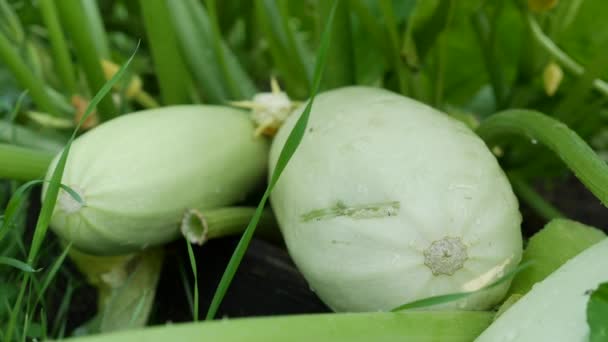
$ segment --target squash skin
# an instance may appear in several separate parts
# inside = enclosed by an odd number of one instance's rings
[[[280,178],[270,199],[290,254],[312,288],[326,304],[336,311],[385,311],[414,300],[450,293],[476,290],[494,281],[517,265],[522,253],[521,219],[516,198],[507,179],[495,158],[479,137],[461,123],[430,107],[386,90],[364,87],[347,87],[322,93],[315,98],[306,134]],[[466,248],[466,260],[447,272],[434,274],[425,256],[433,242],[459,240]],[[438,307],[480,310],[490,308],[501,300],[509,286],[505,285]],[[399,202],[396,213],[325,216],[310,219],[310,214],[338,206],[356,208]],[[269,170],[273,170],[286,139],[304,107],[287,120],[276,136],[271,148]]]
[[[254,126],[245,112],[227,107],[192,105],[182,105],[142,111],[119,117],[99,126],[75,140],[69,154],[62,182],[78,191],[84,199],[85,206],[81,208],[62,190],[51,221],[51,228],[63,239],[73,242],[75,247],[85,252],[97,255],[117,255],[129,253],[173,240],[179,235],[178,225],[183,214],[190,208],[205,209],[226,206],[241,200],[263,180],[266,171],[269,145],[264,138],[254,138]],[[49,180],[60,155],[52,163],[47,176]]]
[[[542,281],[536,284],[531,290],[508,309],[477,338],[474,342],[508,342],[512,341],[523,342],[547,341],[558,342],[589,342],[589,327],[586,320],[586,310],[589,297],[586,293],[597,288],[599,284],[608,281],[608,239],[604,239],[590,247],[568,261]]]

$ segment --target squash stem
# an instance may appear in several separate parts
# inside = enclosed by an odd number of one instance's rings
[[[49,152],[25,148],[7,144],[0,144],[0,178],[4,178],[25,181],[40,178],[44,176],[55,154]]]
[[[190,209],[184,214],[180,228],[181,232],[188,241],[201,245],[209,239],[242,233],[255,213],[256,208],[252,207],[223,207],[225,208],[207,209]],[[277,242],[281,241],[278,226],[276,219],[270,210],[265,210],[262,215],[260,221],[260,230],[257,231],[262,237],[273,242]]]

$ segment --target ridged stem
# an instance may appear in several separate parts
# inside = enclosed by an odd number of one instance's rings
[[[245,229],[256,211],[256,207],[223,207],[225,208],[205,209],[194,209],[187,211],[183,218],[180,229],[185,237],[191,242],[201,244],[209,239],[242,233]],[[260,229],[255,232],[266,239],[278,243],[281,239],[278,226],[276,219],[270,210],[265,210],[260,219]]]

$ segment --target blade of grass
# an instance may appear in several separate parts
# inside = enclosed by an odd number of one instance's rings
[[[71,281],[68,283],[61,302],[57,311],[54,318],[53,325],[51,332],[51,336],[61,339],[63,336],[62,330],[65,329],[66,324],[68,319],[67,315],[70,305],[74,291],[74,287]]]
[[[324,77],[322,89],[330,89],[353,84],[355,81],[355,69],[350,17],[350,7],[348,1],[341,1],[338,5],[333,23],[333,27],[330,30],[332,35],[331,39],[332,43],[329,49],[327,59],[327,70]],[[320,1],[318,2],[320,17],[321,28],[325,30],[331,11],[332,1]]]
[[[195,312],[194,308],[195,309],[193,297],[192,292],[192,288],[193,288],[190,283],[184,266],[185,262],[180,258],[180,261],[183,261],[178,263],[178,266],[183,286],[184,294],[185,292],[187,302],[189,306],[192,315],[194,318]]]
[[[286,142],[281,151],[275,168],[272,173],[269,184],[262,197],[254,215],[242,236],[229,262],[217,288],[206,316],[206,320],[210,320],[214,318],[243,257],[252,238],[258,223],[262,215],[266,203],[270,195],[282,172],[299,145],[304,135],[314,100],[319,89],[325,66],[326,58],[330,40],[330,29],[324,30],[321,38],[321,42],[315,67],[314,80],[311,91],[311,97],[305,109],[287,138]],[[331,28],[337,5],[339,0],[335,0],[329,16],[327,28]]]
[[[55,5],[53,0],[42,0],[39,4],[44,24],[48,31],[51,48],[53,56],[53,62],[56,68],[57,73],[62,83],[64,89],[71,95],[75,94],[77,92],[76,79],[70,54],[65,38]]]
[[[591,147],[572,130],[559,121],[539,112],[528,110],[513,109],[500,112],[490,117],[481,123],[475,132],[491,146],[502,137],[513,134],[521,135],[529,140],[537,141],[543,144],[557,154],[560,158],[573,172],[580,181],[606,206],[608,202],[608,165],[595,153]]]
[[[163,103],[167,105],[186,103],[190,102],[189,98],[191,79],[179,50],[176,33],[169,16],[167,15],[169,11],[166,0],[140,0],[139,2],[146,31],[149,46],[151,53]]]
[[[52,281],[55,277],[63,264],[71,248],[72,244],[71,241],[64,249],[64,250],[61,254],[55,261],[47,274],[46,274],[38,292],[37,301],[40,302],[43,298],[45,293]]]
[[[14,224],[19,216],[24,207],[28,195],[33,186],[43,183],[41,180],[34,180],[36,181],[31,181],[21,185],[21,186],[14,191],[5,209],[4,214],[4,220],[2,225],[0,228],[0,242],[5,237],[9,230]]]
[[[135,56],[135,52],[111,79],[105,83],[91,101],[63,151],[54,169],[44,198],[38,219],[35,226],[34,234],[27,259],[28,264],[34,265],[47,232],[49,223],[58,197],[61,181],[67,158],[72,142],[83,123],[102,99],[123,76]],[[22,304],[26,289],[31,279],[30,273],[24,273],[22,279],[19,293],[11,314],[7,327],[4,342],[11,342],[16,326],[17,316],[21,311]]]
[[[90,91],[99,94],[105,83],[105,78],[101,64],[101,60],[104,56],[104,52],[100,50],[97,40],[99,38],[93,30],[88,20],[96,20],[93,18],[89,18],[81,0],[64,0],[55,2],[60,14],[63,23],[70,34],[73,41],[76,55],[84,71]],[[98,115],[102,121],[108,120],[118,115],[116,107],[113,102],[111,96],[105,96],[97,101],[99,106]]]
[[[529,267],[533,262],[527,262],[519,265],[514,269],[510,271],[495,281],[475,291],[455,293],[448,294],[430,297],[414,301],[397,307],[390,311],[393,312],[429,307],[443,304],[459,300],[481,292],[490,290],[504,284],[506,282],[511,280],[515,275]]]
[[[199,299],[198,280],[196,260],[191,243],[187,239],[186,242],[188,253],[190,264],[194,279],[194,284],[193,291],[194,295],[193,302],[193,321],[199,321]]]
[[[17,269],[23,271],[21,272],[32,273],[37,271],[28,264],[22,261],[12,258],[8,257],[0,256],[0,265],[3,265],[10,266]]]

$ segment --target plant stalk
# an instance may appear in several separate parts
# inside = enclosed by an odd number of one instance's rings
[[[189,97],[191,78],[187,70],[180,52],[174,27],[168,15],[169,11],[167,4],[165,0],[140,0],[140,6],[145,27],[149,46],[154,64],[155,72],[157,76],[162,100],[165,105],[180,104],[189,102]]]
[[[89,89],[93,93],[97,93],[104,85],[106,81],[100,61],[103,57],[103,52],[98,50],[99,48],[96,42],[97,37],[92,30],[89,24],[86,14],[83,4],[80,0],[64,0],[55,2],[58,7],[62,21],[71,35],[74,44],[76,55],[84,70]],[[98,115],[101,120],[106,121],[118,115],[117,110],[112,100],[111,96],[106,96],[99,102]]]
[[[223,207],[225,208],[203,209],[195,209],[187,211],[184,215],[180,228],[183,235],[192,243],[202,244],[209,239],[242,233],[250,222],[256,211],[256,207]],[[265,239],[275,243],[280,243],[282,239],[276,219],[271,210],[265,210],[262,215],[259,222],[260,228],[255,232]]]
[[[12,45],[4,34],[0,30],[0,61],[3,62],[12,73],[23,88],[28,90],[30,96],[40,110],[57,116],[59,115],[59,111],[54,105],[47,92],[46,92],[43,80],[37,78],[18,53],[16,48]]]
[[[491,322],[494,314],[489,312],[476,311],[411,311],[396,313],[354,313],[299,315],[265,318],[225,319],[220,321],[177,324],[103,335],[72,339],[73,342],[101,342],[146,341],[150,342],[175,340],[186,341],[248,341],[252,342],[273,341],[320,341],[421,341],[468,342],[474,340]]]
[[[54,154],[44,151],[30,149],[7,144],[0,144],[0,178],[27,181],[44,177],[53,158]]]
[[[58,75],[65,89],[71,95],[75,94],[77,91],[75,74],[73,69],[73,65],[62,28],[59,19],[55,5],[53,0],[42,0],[40,3],[40,8],[43,20],[49,34],[54,63],[56,67]]]
[[[571,169],[576,176],[604,205],[608,205],[608,166],[583,139],[579,137],[576,133],[561,122],[537,111],[518,109],[514,109],[497,113],[482,122],[475,132],[490,145],[496,144],[501,137],[514,134],[520,135],[533,142],[541,143],[556,153],[559,158]]]

